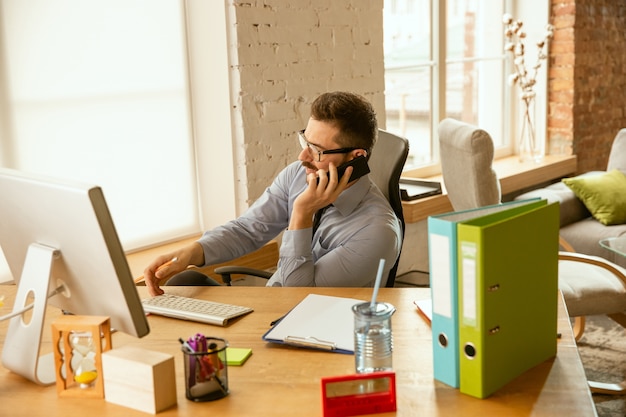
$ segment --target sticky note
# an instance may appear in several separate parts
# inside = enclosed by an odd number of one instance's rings
[[[252,348],[241,348],[227,347],[226,352],[227,364],[231,366],[239,366],[244,364],[244,363],[249,357],[252,353]]]

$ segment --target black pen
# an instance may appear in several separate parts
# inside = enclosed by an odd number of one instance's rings
[[[275,325],[283,319],[286,315],[283,316],[271,322],[270,325],[271,327]]]
[[[195,350],[193,350],[189,344],[181,338],[178,339],[178,340],[188,353],[196,353]]]

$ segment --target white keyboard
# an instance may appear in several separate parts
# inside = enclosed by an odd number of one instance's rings
[[[254,309],[247,307],[214,302],[169,294],[162,295],[142,300],[143,307],[145,312],[160,315],[181,319],[206,323],[221,326],[225,326],[229,320],[251,312]]]

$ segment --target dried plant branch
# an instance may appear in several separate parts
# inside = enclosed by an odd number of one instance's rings
[[[509,14],[503,15],[504,30],[504,34],[507,41],[504,49],[513,55],[513,67],[514,71],[509,77],[509,85],[519,85],[521,92],[520,97],[524,104],[524,112],[522,120],[522,130],[520,138],[519,150],[523,149],[524,145],[524,138],[528,136],[529,142],[527,145],[531,150],[536,149],[536,141],[534,121],[531,115],[531,106],[536,95],[534,88],[536,81],[537,75],[543,61],[547,59],[547,47],[549,42],[553,36],[554,28],[549,23],[546,27],[546,32],[543,39],[537,43],[538,52],[536,61],[529,72],[526,67],[524,41],[526,38],[526,33],[523,29],[523,22],[520,20],[516,20]]]
[[[554,28],[551,24],[546,25],[546,32],[543,39],[537,43],[538,50],[536,63],[532,66],[531,71],[527,71],[525,57],[525,48],[524,41],[526,37],[526,33],[523,29],[523,22],[520,20],[516,20],[509,14],[503,15],[503,22],[505,26],[504,32],[507,42],[504,49],[513,55],[514,59],[514,71],[509,78],[509,84],[513,85],[518,84],[521,90],[521,99],[525,101],[529,100],[535,97],[534,87],[536,83],[537,74],[542,62],[547,59],[547,46],[554,33]]]

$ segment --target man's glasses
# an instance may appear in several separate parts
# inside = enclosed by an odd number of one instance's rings
[[[344,154],[360,148],[354,147],[350,147],[342,148],[327,150],[320,150],[314,145],[308,142],[304,134],[305,130],[298,131],[298,136],[299,142],[303,150],[307,148],[315,154],[317,154],[317,161],[321,163],[321,156],[324,154]]]

